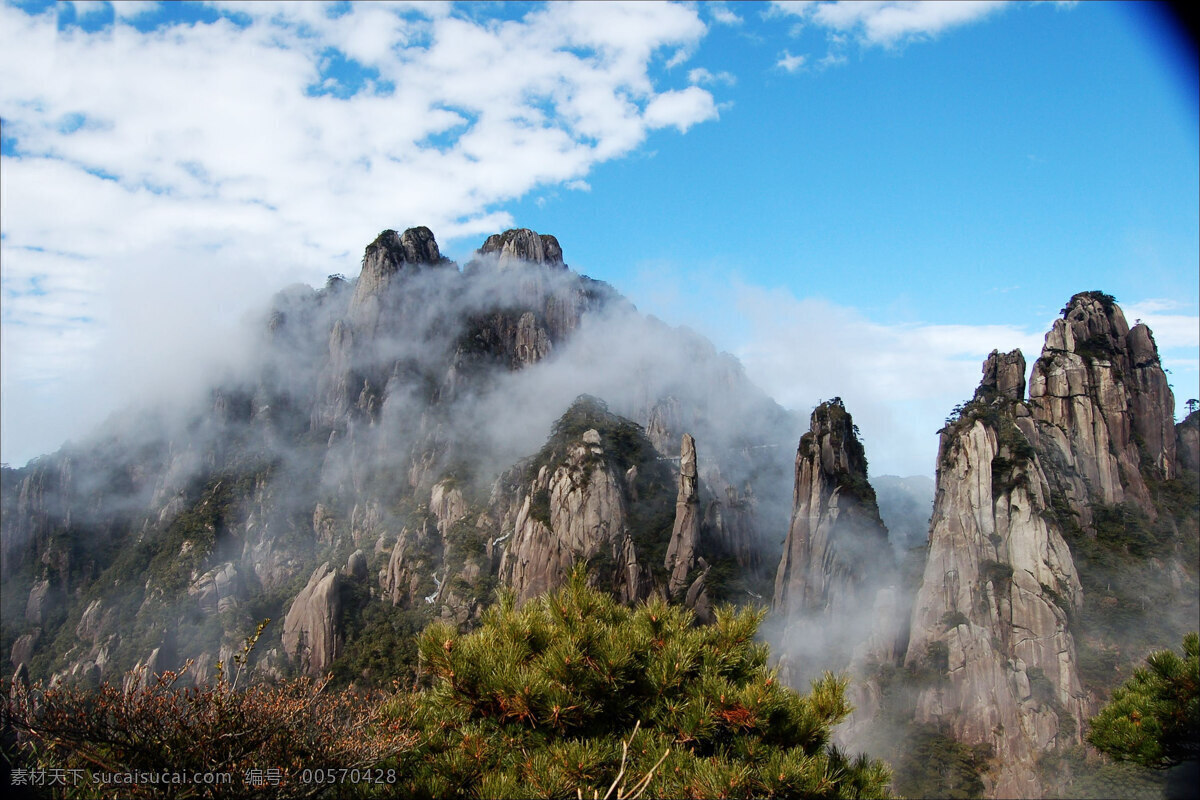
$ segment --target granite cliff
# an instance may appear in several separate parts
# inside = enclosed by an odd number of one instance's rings
[[[893,623],[879,621],[876,605],[895,591],[896,561],[867,476],[866,456],[852,419],[839,397],[818,405],[812,412],[810,430],[801,437],[796,454],[793,512],[776,575],[772,608],[783,621],[785,646],[784,677],[799,686],[825,669],[843,670],[850,664],[852,655],[875,632]]]
[[[1025,360],[1020,352],[992,353],[983,365],[983,379],[972,400],[956,409],[941,433],[935,505],[923,578],[913,611],[905,666],[937,677],[918,692],[915,720],[942,726],[961,742],[987,748],[993,757],[984,781],[991,797],[1034,797],[1065,789],[1081,759],[1083,724],[1120,679],[1152,648],[1168,646],[1197,617],[1197,476],[1182,465],[1192,419],[1173,424],[1174,400],[1148,327],[1128,327],[1114,299],[1096,291],[1074,295],[1048,334],[1025,391]]]

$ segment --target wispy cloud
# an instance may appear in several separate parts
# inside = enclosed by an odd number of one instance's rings
[[[795,73],[803,67],[807,58],[802,55],[792,55],[786,49],[780,56],[776,62],[776,66],[790,73]]]
[[[748,335],[734,351],[745,365],[748,375],[783,405],[805,412],[821,400],[841,396],[864,434],[874,473],[931,474],[935,463],[938,431],[952,406],[969,398],[980,379],[981,362],[991,350],[1021,348],[1031,364],[1040,352],[1045,331],[1029,331],[1008,325],[948,325],[926,324],[886,325],[873,321],[858,311],[813,298],[798,298],[786,291],[744,286],[737,293],[737,306],[749,323]]]
[[[735,85],[737,81],[736,76],[726,71],[722,71],[715,74],[701,66],[688,71],[688,81],[693,84],[706,85],[712,85],[723,84],[729,86]]]
[[[791,34],[798,37],[808,30],[824,31],[826,54],[810,63],[820,70],[848,62],[846,50],[853,41],[863,47],[897,48],[914,41],[932,39],[950,29],[977,21],[997,12],[1007,4],[996,0],[858,0],[851,2],[844,0],[774,0],[765,15],[769,17],[784,17],[792,20]],[[805,62],[805,56],[791,56],[786,53],[776,64],[789,72],[796,72]]]
[[[1009,325],[880,324],[859,311],[814,298],[797,298],[789,292],[741,285],[734,296],[746,327],[730,340],[740,342],[733,348],[751,378],[784,406],[806,411],[822,399],[841,395],[864,433],[875,471],[907,475],[933,472],[937,445],[936,431],[954,405],[970,398],[980,379],[982,362],[993,349],[1005,351],[1020,347],[1030,368],[1040,354],[1052,318],[1032,329]],[[1138,319],[1151,327],[1165,365],[1171,370],[1180,411],[1187,397],[1197,396],[1197,349],[1200,345],[1200,318],[1171,300],[1150,299],[1122,305],[1131,326]]]
[[[834,32],[854,34],[863,44],[890,47],[916,39],[932,38],[946,30],[979,20],[997,11],[1006,4],[997,0],[878,0],[870,2],[778,2],[772,4],[773,11],[798,18],[802,22]]]
[[[705,6],[712,21],[718,24],[732,26],[742,25],[744,20],[729,8],[727,4],[723,2],[708,2]]]
[[[348,4],[227,2],[201,7],[102,4],[32,12],[0,5],[0,113],[4,118],[3,367],[5,450],[15,429],[36,427],[43,408],[27,391],[35,380],[67,379],[82,361],[112,367],[130,355],[97,349],[124,325],[130,291],[143,307],[193,303],[201,298],[244,309],[271,288],[344,270],[348,254],[386,226],[430,225],[443,240],[494,232],[513,223],[501,204],[547,186],[582,188],[593,165],[633,152],[657,127],[685,131],[718,115],[715,100],[698,82],[660,87],[663,58],[686,58],[707,31],[696,7],[653,4],[548,4],[515,19],[491,17],[488,8],[461,13],[448,4]],[[211,283],[214,270],[239,288],[170,297],[149,292],[163,271]],[[174,24],[151,24],[188,8],[198,17]],[[166,319],[193,320],[187,309],[171,308]],[[40,256],[30,247],[71,254],[71,258]],[[39,275],[44,296],[27,291]]]

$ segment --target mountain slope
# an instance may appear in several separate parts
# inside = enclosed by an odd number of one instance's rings
[[[680,442],[688,434],[700,452],[691,507],[696,536],[679,578],[696,584],[701,555],[715,572],[692,599],[759,589],[779,551],[768,534],[786,514],[787,465],[778,446],[794,438],[795,421],[747,381],[738,364],[696,335],[643,316],[606,285],[569,270],[555,238],[520,229],[490,237],[464,269],[444,259],[430,230],[385,231],[366,248],[357,280],[332,276],[320,290],[298,285],[282,291],[246,343],[249,367],[214,380],[212,392],[190,408],[138,408],[116,417],[94,438],[3,473],[3,647],[13,666],[26,662],[34,677],[109,680],[156,651],[163,667],[195,659],[194,674],[202,680],[263,617],[277,618],[258,647],[263,673],[375,665],[411,652],[401,641],[433,616],[471,625],[497,585],[510,585],[525,597],[557,584],[572,561],[608,555],[624,578],[604,579],[625,599],[670,591],[666,551],[673,525]],[[570,410],[579,394],[594,395],[588,426],[577,431]],[[534,544],[543,516],[555,548]],[[637,569],[621,560],[637,549]]]

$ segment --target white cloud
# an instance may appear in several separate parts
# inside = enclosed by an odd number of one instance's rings
[[[701,67],[690,70],[688,74],[688,79],[689,83],[701,85],[707,85],[724,84],[730,86],[736,85],[736,76],[726,71],[719,72],[715,74],[706,69]]]
[[[775,0],[770,10],[801,20],[803,24],[825,29],[834,35],[852,33],[865,45],[890,47],[912,40],[934,37],[946,30],[979,20],[1007,5],[997,0],[866,0],[851,2],[782,2]]]
[[[92,393],[92,403],[45,402],[50,385],[72,386],[174,358],[154,341],[189,352],[188,339],[206,331],[196,302],[217,303],[229,319],[291,280],[315,283],[357,261],[357,250],[384,226],[430,225],[442,240],[493,232],[513,222],[499,204],[541,188],[560,186],[587,191],[586,176],[595,164],[630,153],[657,127],[688,128],[718,116],[713,98],[704,88],[661,88],[652,72],[661,54],[691,52],[707,30],[695,7],[657,4],[552,4],[535,7],[520,19],[474,19],[445,4],[355,4],[333,17],[327,4],[250,2],[215,6],[245,17],[139,31],[128,22],[146,18],[147,5],[116,4],[112,24],[101,33],[57,29],[54,7],[34,16],[10,5],[0,6],[0,106],[6,141],[15,140],[16,156],[3,156],[3,446],[8,461],[58,445],[45,438],[15,446],[13,430],[42,431],[52,416],[81,428],[117,400],[120,387]],[[347,73],[331,69],[331,50],[362,67]],[[197,294],[189,282],[203,277],[215,291]],[[129,308],[156,309],[138,317]]]
[[[705,4],[707,10],[712,21],[719,24],[733,26],[742,25],[743,19],[735,13],[723,2],[710,2]]]
[[[792,74],[802,68],[806,60],[805,55],[791,55],[786,49],[776,62],[776,66],[781,68]]]
[[[742,286],[736,291],[737,305],[751,327],[735,353],[743,362],[750,377],[783,405],[805,413],[821,400],[840,395],[864,434],[873,474],[932,474],[935,463],[938,430],[954,405],[970,398],[981,377],[981,363],[993,349],[1008,350],[1020,347],[1031,365],[1039,354],[1045,332],[1033,332],[1006,325],[884,325],[872,321],[857,311],[817,299],[797,299],[787,291]]]
[[[691,51],[680,47],[665,64],[666,69],[671,69],[684,63],[689,60],[691,56]]]
[[[682,90],[664,92],[657,95],[646,107],[645,116],[646,123],[652,128],[674,126],[681,132],[686,132],[692,125],[711,119],[717,118],[717,111],[711,94],[695,85]]]
[[[790,292],[738,285],[735,294],[744,329],[733,337],[735,354],[741,359],[750,378],[783,405],[805,413],[820,400],[841,395],[864,434],[873,474],[933,474],[937,445],[936,432],[953,406],[970,398],[981,377],[981,363],[994,348],[1004,352],[1020,347],[1027,361],[1027,374],[1040,354],[1052,318],[1030,330],[1010,325],[883,325],[854,310],[814,298],[796,299]],[[1173,301],[1150,299],[1121,306],[1130,324],[1140,317],[1153,331],[1164,364],[1171,372],[1180,418],[1186,398],[1199,396],[1197,350],[1200,345],[1200,318],[1192,314],[1162,312],[1179,309]]]
[[[954,405],[970,399],[982,376],[981,365],[991,351],[1021,349],[1030,367],[1039,355],[1051,318],[1029,330],[1005,324],[955,325],[879,323],[857,310],[817,298],[798,298],[787,289],[767,289],[744,282],[735,263],[704,266],[646,262],[628,286],[618,287],[637,300],[641,310],[696,330],[741,360],[748,377],[779,403],[806,417],[819,401],[841,396],[863,433],[872,474],[934,475],[939,431]]]

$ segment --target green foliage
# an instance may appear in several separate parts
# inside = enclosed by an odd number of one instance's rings
[[[1183,656],[1169,650],[1157,651],[1147,657],[1145,666],[1135,671],[1133,676],[1113,692],[1112,699],[1090,723],[1087,739],[1095,747],[1116,759],[1130,761],[1150,768],[1167,768],[1183,762],[1200,760],[1200,637],[1193,631],[1183,638]]]
[[[950,630],[960,625],[969,625],[969,619],[960,611],[955,610],[945,613],[940,620],[944,630]]]
[[[367,587],[354,581],[344,581],[340,583],[341,601],[340,625],[346,637],[342,655],[332,664],[333,684],[386,688],[394,679],[410,685],[416,674],[417,660],[416,635],[431,615],[427,608],[403,609],[395,607],[385,600],[371,598]]]
[[[485,554],[487,544],[486,535],[476,525],[476,517],[472,515],[467,515],[455,522],[447,532],[445,538],[446,544],[460,555],[465,556],[481,556]]]
[[[1195,581],[1200,560],[1200,485],[1186,476],[1168,481],[1146,480],[1159,515],[1153,523],[1136,504],[1092,505],[1093,526],[1086,530],[1069,510],[1069,503],[1058,490],[1051,493],[1051,518],[1060,527],[1069,546],[1087,601],[1071,614],[1082,682],[1089,691],[1106,695],[1139,664],[1145,654],[1177,638],[1195,622],[1197,599],[1193,593],[1181,596],[1171,581],[1163,580],[1163,560],[1171,560]]]
[[[936,674],[944,674],[949,668],[949,648],[945,641],[936,640],[927,643],[924,658],[925,663],[929,669],[933,670]]]
[[[696,627],[689,612],[654,599],[632,610],[588,586],[584,570],[576,569],[566,587],[518,609],[508,596],[486,613],[481,629],[463,636],[446,624],[434,623],[420,637],[420,654],[432,687],[414,700],[395,705],[396,718],[410,717],[425,734],[420,757],[401,759],[410,766],[405,792],[417,796],[566,796],[602,794],[622,766],[622,744],[629,742],[627,772],[638,776],[653,772],[646,793],[659,797],[883,796],[889,776],[883,764],[864,758],[848,759],[829,745],[829,727],[848,715],[844,680],[825,675],[804,698],[782,686],[767,665],[767,647],[754,641],[762,613],[721,609],[713,626]]]
[[[1057,787],[1053,796],[1063,798],[1122,798],[1126,800],[1162,800],[1167,780],[1164,773],[1144,768],[1128,762],[1114,762],[1081,745],[1043,753],[1037,765],[1044,785]]]
[[[256,469],[220,474],[208,479],[198,491],[192,490],[184,507],[169,524],[156,546],[156,552],[149,564],[149,575],[152,581],[169,596],[176,596],[185,591],[190,577],[194,571],[203,572],[211,557],[220,557],[226,528],[236,523],[239,512],[238,504],[251,494],[258,478],[268,478],[272,470],[269,464]],[[135,579],[141,576],[117,574],[115,578],[129,577]]]
[[[976,798],[983,796],[984,786],[982,778],[988,767],[993,751],[990,745],[967,745],[955,739],[949,730],[928,724],[912,726],[903,757],[896,766],[895,787],[902,795],[913,797]]]
[[[1155,554],[1160,554],[1166,543],[1158,539],[1145,512],[1133,502],[1126,502],[1113,506],[1093,505],[1093,529],[1099,544],[1109,550],[1120,550],[1138,558],[1143,558]]]
[[[534,519],[541,522],[548,530],[551,526],[550,499],[549,489],[544,488],[539,488],[533,494],[531,498],[530,511],[530,516]]]
[[[980,565],[980,575],[983,582],[991,582],[998,595],[1007,594],[1011,585],[1013,573],[1013,568],[1009,564],[992,560],[983,560]]]
[[[709,574],[705,581],[706,592],[713,603],[729,602],[736,604],[744,604],[751,600],[758,602],[768,602],[773,590],[773,574],[757,576],[752,571],[739,563],[733,555],[719,555],[712,558],[709,564]],[[689,584],[700,574],[698,566],[686,579]]]
[[[1013,421],[1005,415],[994,413],[994,406],[989,406],[985,415],[987,421],[997,435],[997,452],[991,462],[992,493],[994,499],[1012,492],[1016,487],[1029,481],[1027,463],[1036,457],[1035,450],[1025,436]]]

